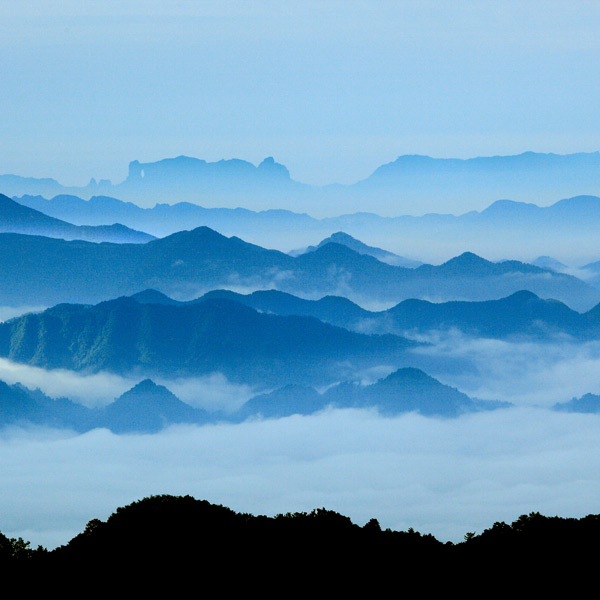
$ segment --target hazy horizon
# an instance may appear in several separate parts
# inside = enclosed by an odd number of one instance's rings
[[[0,6],[3,131],[0,141],[0,172],[55,178],[67,185],[85,185],[91,177],[123,181],[129,160],[151,161],[182,154],[212,160],[237,156],[256,164],[269,155],[289,167],[293,179],[313,184],[349,183],[366,177],[377,167],[405,153],[464,158],[475,156],[516,154],[529,150],[564,154],[598,150],[600,89],[595,85],[600,53],[600,40],[590,24],[599,20],[600,6],[593,2],[466,3],[408,2],[181,2],[167,8],[158,2],[18,2],[10,0]]]
[[[536,151],[525,149],[513,154],[501,154],[497,153],[486,155],[466,156],[434,156],[429,154],[407,153],[392,157],[378,165],[371,171],[357,179],[342,182],[334,180],[316,184],[295,178],[290,172],[290,179],[298,183],[323,187],[339,185],[349,186],[369,178],[380,167],[389,165],[402,158],[417,157],[428,158],[436,160],[456,160],[465,162],[475,159],[480,159],[516,157],[533,153],[542,156],[557,156],[561,157],[579,155],[600,154],[600,148],[587,151],[576,151],[563,153],[540,150]],[[160,156],[147,160],[141,160],[137,157],[133,157],[127,162],[127,166],[134,162],[145,164],[184,158],[189,158],[212,163],[233,160],[238,160],[250,163],[253,167],[257,167],[266,159],[273,158],[275,162],[289,168],[286,164],[279,161],[273,155],[267,155],[255,162],[242,156],[233,155],[209,160],[202,156],[190,156],[183,154],[169,156]],[[96,181],[109,181],[113,186],[127,181],[127,170],[121,179],[114,180],[103,176],[90,176],[78,184],[67,183],[49,173],[41,178],[27,173],[0,173],[0,175],[15,175],[19,177],[37,179],[53,179],[64,187],[86,187],[92,179]],[[558,201],[564,198],[557,198]]]

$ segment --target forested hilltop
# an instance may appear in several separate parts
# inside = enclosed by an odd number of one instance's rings
[[[324,508],[267,517],[235,512],[231,509],[187,496],[158,495],[149,497],[117,509],[106,521],[92,519],[82,532],[64,545],[49,552],[41,546],[34,550],[26,541],[0,535],[0,564],[3,570],[26,568],[77,569],[105,567],[125,568],[133,574],[154,564],[183,573],[193,567],[213,577],[229,573],[296,577],[305,572],[335,574],[360,578],[377,573],[404,577],[428,571],[447,573],[468,570],[476,576],[474,569],[501,570],[507,567],[576,563],[582,567],[595,556],[587,551],[598,539],[600,532],[600,515],[589,515],[580,519],[544,516],[539,513],[524,514],[511,524],[497,523],[480,533],[467,532],[461,543],[442,542],[430,534],[422,534],[413,530],[397,531],[382,528],[375,518],[360,527],[347,517]]]

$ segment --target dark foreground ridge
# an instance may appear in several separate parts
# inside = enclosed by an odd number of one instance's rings
[[[83,532],[64,545],[50,552],[40,547],[34,550],[21,539],[10,539],[0,533],[0,567],[51,569],[54,574],[69,569],[123,569],[134,575],[141,569],[149,576],[148,567],[160,565],[163,574],[193,574],[198,568],[210,578],[231,575],[274,580],[322,576],[339,578],[340,582],[363,582],[373,575],[409,578],[428,573],[459,578],[470,572],[469,580],[489,572],[505,573],[507,568],[527,565],[528,570],[543,564],[560,564],[562,569],[577,564],[581,569],[596,556],[587,549],[596,545],[600,532],[600,515],[589,515],[580,519],[543,516],[537,512],[521,516],[511,524],[498,523],[478,534],[469,531],[462,543],[441,542],[431,535],[417,532],[382,529],[375,518],[361,527],[342,514],[324,508],[269,517],[236,512],[226,507],[188,496],[159,495],[148,497],[118,509],[105,521],[92,519]]]

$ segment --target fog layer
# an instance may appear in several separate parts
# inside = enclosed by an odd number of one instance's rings
[[[368,411],[328,411],[317,415],[231,425],[173,427],[157,435],[116,436],[103,429],[78,436],[38,430],[3,430],[0,439],[0,489],[0,531],[51,547],[59,545],[83,529],[90,518],[106,518],[116,507],[154,493],[188,494],[259,515],[324,507],[347,514],[359,525],[376,516],[383,527],[431,532],[441,540],[459,541],[467,531],[479,531],[499,520],[510,521],[530,511],[576,517],[599,511],[600,479],[600,417],[594,415],[561,414],[542,409],[517,408],[465,416],[454,420],[429,419],[412,414],[386,420]]]

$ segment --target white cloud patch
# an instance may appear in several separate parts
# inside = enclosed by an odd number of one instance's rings
[[[173,379],[156,378],[156,382],[165,386],[181,400],[195,407],[213,411],[219,410],[232,411],[237,409],[257,393],[251,386],[231,383],[222,373],[213,373],[205,376]]]
[[[470,395],[484,399],[506,400],[519,405],[535,405],[550,406],[557,402],[563,402],[590,392],[600,393],[600,341],[578,343],[566,337],[549,343],[538,343],[530,341],[509,341],[466,337],[456,330],[448,333],[419,338],[424,341],[433,341],[433,345],[420,347],[414,350],[415,355],[422,357],[424,369],[430,374]]]
[[[374,516],[385,527],[401,530],[411,527],[444,540],[460,541],[466,531],[480,531],[500,520],[509,521],[531,511],[577,517],[598,512],[597,498],[600,493],[600,416],[564,414],[541,409],[517,408],[466,416],[453,420],[430,419],[411,414],[387,420],[367,411],[331,410],[317,415],[231,425],[173,427],[157,435],[116,436],[103,429],[78,436],[38,430],[9,430],[0,435],[0,488],[7,491],[0,496],[0,531],[52,547],[67,541],[92,518],[106,518],[117,507],[154,493],[188,494],[243,511],[269,515],[324,506],[347,515],[361,525]]]
[[[11,306],[0,306],[0,322],[6,321],[10,319],[18,317],[28,313],[35,312],[40,312],[44,311],[48,307],[42,306],[19,306],[15,307]]]
[[[105,372],[96,374],[82,374],[64,369],[47,370],[40,368],[13,362],[6,359],[0,358],[0,379],[9,384],[21,383],[26,387],[32,389],[38,388],[52,398],[65,397],[91,407],[104,405],[109,403],[139,382],[139,378],[126,378]]]
[[[126,377],[106,372],[91,374],[80,373],[63,369],[49,370],[13,362],[0,357],[0,379],[9,384],[19,383],[31,389],[38,388],[47,395],[54,398],[65,397],[90,407],[102,406],[110,403],[145,378],[145,375],[131,375]],[[234,384],[228,381],[226,377],[220,373],[213,373],[199,377],[170,379],[159,377],[154,378],[155,382],[166,387],[183,401],[197,407],[209,410],[235,410],[255,394],[251,386]]]

